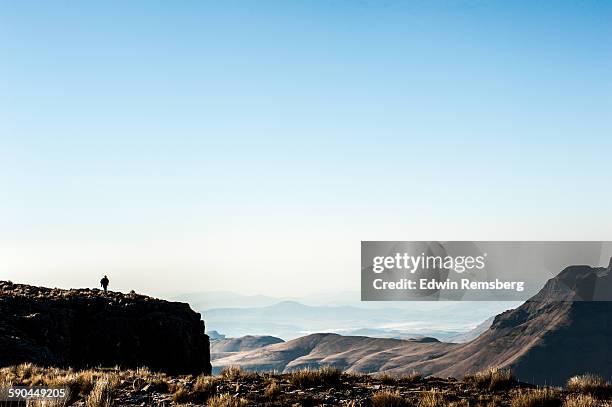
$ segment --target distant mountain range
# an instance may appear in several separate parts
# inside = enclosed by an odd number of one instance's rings
[[[522,381],[544,384],[561,385],[574,374],[595,373],[609,380],[612,376],[612,350],[609,344],[612,333],[612,301],[581,301],[611,290],[612,286],[612,265],[605,268],[594,268],[586,266],[573,266],[565,269],[556,277],[549,280],[541,291],[518,308],[497,315],[490,326],[476,338],[465,344],[445,343],[429,338],[410,340],[371,338],[363,336],[342,336],[334,334],[312,334],[283,343],[268,345],[258,349],[236,353],[213,361],[214,370],[236,364],[250,370],[266,370],[289,371],[302,368],[330,365],[352,372],[388,372],[392,374],[403,374],[416,371],[422,374],[444,377],[460,377],[492,367],[511,368]],[[295,311],[301,310],[294,303]],[[486,328],[487,322],[479,328]]]
[[[308,305],[295,301],[283,301],[269,305],[258,307],[238,307],[216,308],[205,310],[198,308],[203,314],[209,328],[229,337],[240,337],[248,335],[272,335],[288,341],[308,334],[325,332],[346,335],[361,335],[384,338],[408,338],[428,336],[447,341],[455,341],[488,318],[519,303],[489,303],[485,302],[471,303],[406,303],[378,304],[378,308],[366,303],[360,306],[348,305]]]

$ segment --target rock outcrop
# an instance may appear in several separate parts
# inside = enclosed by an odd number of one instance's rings
[[[612,336],[612,286],[612,267],[600,268],[585,266],[572,266],[566,268],[557,276],[549,280],[539,293],[516,309],[498,315],[489,329],[473,341],[441,358],[428,368],[440,375],[454,375],[468,373],[494,366],[511,368],[519,379],[530,382],[562,385],[573,375],[588,373],[598,374],[607,379],[612,378],[612,348],[609,343]]]
[[[145,366],[151,369],[175,374],[200,373],[211,373],[210,361],[209,338],[204,332],[204,324],[200,315],[192,310],[188,304],[161,300],[133,293],[127,294],[86,289],[67,290],[43,288],[0,281],[0,367],[26,362],[30,362],[43,366],[53,366],[81,368],[119,366],[123,368],[135,368]]]

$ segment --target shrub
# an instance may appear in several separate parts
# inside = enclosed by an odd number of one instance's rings
[[[511,407],[559,407],[562,403],[558,392],[554,390],[545,388],[547,389],[537,389],[529,391],[522,391],[515,395],[511,401]]]
[[[464,379],[465,382],[479,388],[486,389],[493,391],[498,390],[505,390],[511,388],[516,384],[516,380],[511,370],[509,369],[499,369],[493,368],[486,371],[467,376]]]
[[[569,396],[566,400],[563,405],[565,407],[597,407],[599,404],[598,400],[593,397],[589,395],[576,395],[572,396]]]
[[[569,379],[566,386],[568,391],[585,394],[604,396],[610,389],[610,385],[601,377],[591,374],[586,374],[584,375],[575,376]]]
[[[396,391],[396,392],[385,390],[374,393],[372,397],[371,396],[372,407],[408,407],[410,406],[409,402]]]
[[[305,388],[313,387],[323,385],[336,385],[340,380],[341,376],[341,372],[337,369],[327,366],[325,366],[318,370],[313,370],[307,369],[294,372],[289,374],[289,382],[296,387]]]

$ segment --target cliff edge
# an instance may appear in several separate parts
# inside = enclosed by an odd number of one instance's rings
[[[193,311],[186,303],[170,302],[132,293],[126,294],[87,289],[73,289],[69,290],[45,288],[0,281],[0,366],[31,362],[41,366],[53,366],[78,368],[119,366],[123,368],[145,367],[173,374],[186,374],[211,373],[209,342],[200,314]]]

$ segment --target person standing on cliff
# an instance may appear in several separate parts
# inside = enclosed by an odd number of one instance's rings
[[[108,290],[109,280],[107,276],[106,275],[101,279],[100,283],[104,290],[104,292],[107,292]]]

